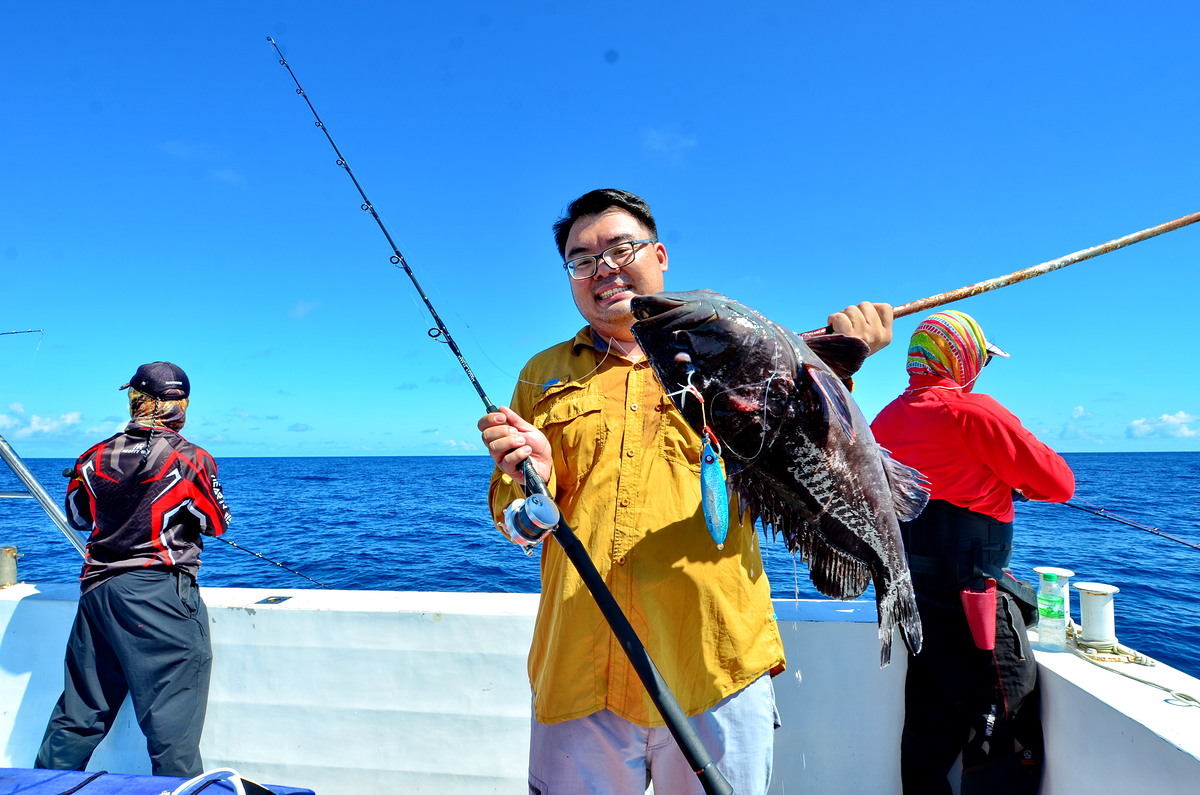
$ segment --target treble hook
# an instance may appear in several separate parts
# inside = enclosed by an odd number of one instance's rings
[[[682,411],[686,401],[686,396],[690,394],[695,396],[703,408],[704,399],[702,394],[698,388],[691,382],[696,372],[695,366],[689,366],[687,372],[687,377],[686,384],[680,389],[674,392],[667,394],[667,397],[672,398],[678,395],[682,395],[679,406]]]

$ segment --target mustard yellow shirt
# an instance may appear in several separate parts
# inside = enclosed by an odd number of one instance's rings
[[[572,527],[686,714],[700,713],[785,662],[782,644],[774,618],[769,585],[753,526],[734,517],[723,550],[718,550],[706,528],[701,507],[699,465],[701,441],[665,394],[648,362],[633,363],[595,349],[591,329],[585,327],[574,339],[537,354],[523,369],[510,407],[544,432],[553,448],[554,472],[548,486],[551,495]],[[580,577],[557,543],[549,537],[541,544],[541,599],[528,664],[537,720],[547,724],[581,717],[606,708],[642,726],[660,726],[664,723]],[[497,469],[493,475],[488,496],[494,517],[499,520],[504,507],[523,494],[520,487]]]

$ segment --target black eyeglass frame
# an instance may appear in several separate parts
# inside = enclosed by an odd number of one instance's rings
[[[594,277],[602,260],[612,270],[619,271],[631,265],[636,258],[640,245],[659,243],[658,239],[653,238],[619,242],[603,250],[597,254],[580,256],[564,262],[563,266],[572,280],[585,280]],[[624,246],[632,246],[627,260],[623,264],[619,264],[610,259],[611,252]],[[578,275],[581,261],[591,260],[590,272],[583,275]]]

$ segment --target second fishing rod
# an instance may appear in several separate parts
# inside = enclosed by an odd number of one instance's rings
[[[513,528],[528,540],[535,542],[548,533],[557,541],[585,584],[629,659],[631,664],[706,793],[732,793],[732,789],[716,766],[711,756],[654,663],[573,530],[562,517],[529,459],[521,463],[527,498],[523,506],[514,506]],[[480,397],[488,413],[497,413],[498,409],[488,396],[426,294],[308,96],[275,40],[267,36],[269,42],[295,85],[296,93],[304,99],[315,120],[315,124],[324,134],[337,156],[336,164],[346,172],[362,199],[361,209],[372,216],[392,250],[391,262],[406,273],[436,324],[429,334],[449,346]]]

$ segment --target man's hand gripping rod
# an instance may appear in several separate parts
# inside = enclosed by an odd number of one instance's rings
[[[699,777],[706,793],[733,794],[733,789],[716,766],[686,715],[678,703],[579,540],[547,493],[544,483],[527,457],[522,463],[527,499],[513,503],[504,513],[510,529],[528,542],[527,551],[550,532],[574,565],[621,645],[688,762]]]

